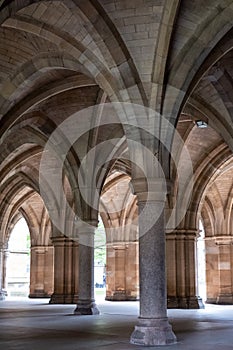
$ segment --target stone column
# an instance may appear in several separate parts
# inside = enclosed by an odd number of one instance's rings
[[[72,273],[73,279],[72,277],[73,293],[73,303],[76,304],[77,304],[78,300],[79,282],[79,246],[78,242],[73,241],[72,252],[73,259],[72,260]]]
[[[4,248],[3,244],[0,243],[0,300],[4,300],[5,298],[5,292],[3,290],[3,262]]]
[[[229,238],[224,240],[226,241],[224,242],[218,243],[219,245],[219,271],[220,283],[219,294],[217,299],[217,303],[220,304],[233,304],[232,275],[232,266],[231,262],[232,250],[231,242],[229,242]]]
[[[180,288],[183,283],[180,285],[178,279],[184,280],[184,274],[182,273],[181,275],[177,276],[177,270],[176,266],[177,262],[177,244],[176,235],[173,231],[172,233],[167,233],[166,236],[166,261],[167,283],[167,304],[168,308],[179,308],[179,304],[177,296],[177,289]]]
[[[77,302],[78,284],[77,285],[78,266],[77,262],[78,256],[78,244],[72,240],[64,236],[57,237],[53,237],[52,240],[54,247],[54,291],[51,297],[50,302],[52,304],[72,304]]]
[[[106,301],[107,300],[115,301],[126,300],[126,285],[125,264],[126,266],[125,257],[125,243],[121,243],[118,245],[114,244],[112,248],[111,255],[113,255],[114,261],[111,267],[109,264],[109,259],[107,259],[107,273],[111,272],[112,278],[112,287],[111,291],[109,290],[110,284],[109,286],[108,282],[109,278],[107,276],[107,285],[108,283]]]
[[[120,244],[122,245],[116,246],[114,247],[115,251],[115,293],[117,297],[118,297],[120,301],[122,296],[123,300],[125,299],[126,295],[126,288],[125,277],[126,279],[125,272],[125,259],[126,261],[125,254],[125,244]]]
[[[133,188],[138,197],[139,219],[139,265],[140,287],[140,316],[134,331],[131,336],[131,343],[139,345],[150,346],[164,345],[171,344],[176,342],[176,338],[168,321],[167,314],[166,274],[165,271],[165,222],[164,218],[165,192],[165,186],[163,181],[159,179],[155,180],[151,180],[150,187],[150,192],[146,191],[144,182],[139,180],[132,180]]]
[[[233,250],[232,245],[232,237],[228,236],[218,236],[214,238],[216,247],[218,251],[218,256],[217,263],[216,267],[214,271],[214,276],[215,281],[219,281],[215,284],[215,288],[209,283],[210,281],[208,279],[209,287],[206,292],[209,292],[211,288],[212,299],[209,294],[206,302],[210,302],[218,304],[233,304],[233,293],[232,257]],[[208,266],[210,262],[210,256],[208,256]],[[210,253],[210,250],[207,251]],[[212,297],[215,296],[215,298]]]
[[[71,240],[67,240],[66,238],[64,248],[64,303],[73,303],[73,296],[74,292],[73,283],[73,275],[72,271],[73,267],[72,264],[73,256],[73,241]]]
[[[107,274],[106,295],[106,300],[114,301],[125,300],[123,301],[132,300],[138,300],[139,298],[138,268],[138,253],[137,255],[138,247],[138,242],[123,242],[118,244],[110,243],[107,244],[107,263],[106,270]]]
[[[212,303],[216,304],[219,293],[219,246],[215,244],[217,243],[215,241],[215,237],[206,237],[205,239],[206,261],[206,292],[207,296],[206,303]]]
[[[3,253],[3,274],[2,278],[3,276],[2,283],[2,289],[6,296],[7,296],[7,284],[8,286],[7,277],[7,261],[10,253],[9,252],[8,248],[6,247],[5,246]]]
[[[73,314],[80,315],[96,315],[100,313],[95,303],[94,294],[94,235],[96,227],[96,223],[92,224],[84,223],[78,227],[79,253],[79,289],[77,306]]]
[[[52,241],[54,248],[54,291],[52,295],[49,303],[54,304],[64,303],[64,257],[65,251],[64,247],[65,243],[65,237],[63,236],[59,236],[57,237],[52,237]]]
[[[197,230],[192,230],[178,229],[170,233],[166,234],[167,247],[166,248],[167,276],[168,308],[195,309],[203,308],[204,306],[201,298],[197,295],[196,260],[196,244]]]
[[[44,282],[44,288],[46,295],[48,295],[50,298],[54,290],[54,247],[51,245],[46,247],[45,259],[45,263]]]
[[[139,300],[139,267],[138,246],[138,242],[128,242],[126,248],[126,262],[125,271],[126,279],[125,277],[126,288],[126,292],[127,300]]]
[[[111,301],[113,300],[113,296],[115,288],[115,251],[113,243],[107,243],[106,252],[106,298],[104,299]]]
[[[30,291],[29,298],[46,298],[50,297],[53,290],[53,247],[45,246],[32,246],[31,249],[31,255],[30,278]]]

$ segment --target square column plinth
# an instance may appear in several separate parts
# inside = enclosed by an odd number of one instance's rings
[[[152,346],[165,345],[174,344],[176,341],[176,337],[173,332],[170,324],[169,323],[167,318],[162,319],[139,319],[139,323],[135,327],[135,329],[131,336],[130,343],[132,344],[144,346]]]

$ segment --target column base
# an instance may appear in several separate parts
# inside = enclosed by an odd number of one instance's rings
[[[139,297],[135,295],[132,295],[128,294],[124,291],[115,291],[110,295],[106,295],[105,300],[110,301],[135,301],[139,300]]]
[[[159,319],[145,319],[139,318],[139,324],[135,326],[135,329],[131,336],[130,341],[131,344],[145,346],[152,346],[167,345],[176,343],[176,337],[172,330],[172,328],[169,323],[167,318]]]
[[[77,304],[78,299],[78,295],[74,294],[75,295],[58,294],[52,294],[51,298],[50,299],[49,304]]]
[[[217,304],[224,305],[232,305],[233,303],[233,298],[232,294],[220,294],[217,299]]]
[[[218,297],[214,298],[207,298],[206,303],[209,304],[227,305],[233,305],[233,295],[231,294],[220,294]]]
[[[202,309],[204,308],[204,304],[201,298],[199,297],[168,297],[167,300],[167,308],[170,309]]]
[[[208,298],[208,296],[205,302],[207,304],[217,304],[217,298]]]
[[[99,308],[98,310],[97,306],[94,301],[79,301],[75,310],[74,309],[74,314],[78,316],[85,315],[99,315],[100,313]]]
[[[51,296],[51,294],[48,294],[42,290],[37,290],[39,291],[34,291],[34,292],[29,294],[28,297],[31,298],[50,298]]]

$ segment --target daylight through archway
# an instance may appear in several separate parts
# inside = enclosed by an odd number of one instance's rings
[[[27,297],[29,293],[30,275],[30,235],[28,227],[26,222],[24,218],[21,218],[15,225],[11,233],[8,244],[8,257],[6,267],[6,281],[7,295],[10,297]]]
[[[96,297],[104,298],[105,297],[106,285],[106,235],[104,225],[100,216],[99,217],[99,221],[98,226],[95,233],[95,240],[94,259],[95,263],[94,272],[94,277],[95,293]]]
[[[198,294],[201,298],[204,303],[206,300],[206,261],[205,240],[205,233],[203,225],[201,219],[199,222],[199,236],[197,242],[197,267],[198,271],[197,275],[198,279],[197,283],[198,285]]]

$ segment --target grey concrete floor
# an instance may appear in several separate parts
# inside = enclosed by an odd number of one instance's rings
[[[138,307],[138,302],[120,302],[114,303],[98,300],[98,304],[102,314],[98,316],[73,316],[74,305],[48,305],[48,299],[31,300],[27,299],[8,299],[0,302],[0,350],[47,350],[83,350],[87,349],[100,350],[120,350],[133,349],[138,350],[146,348],[128,344],[130,335],[137,321]],[[148,349],[191,350],[226,350],[233,349],[233,306],[214,306],[206,305],[205,310],[168,310],[169,318],[178,341],[176,345],[153,347]]]

